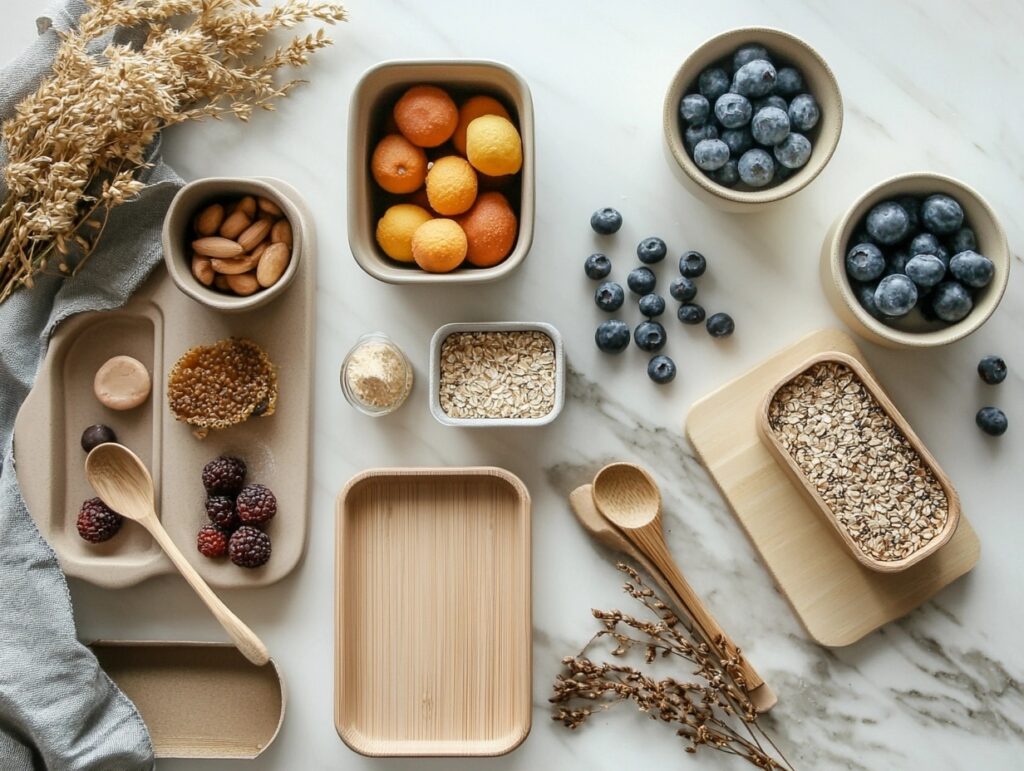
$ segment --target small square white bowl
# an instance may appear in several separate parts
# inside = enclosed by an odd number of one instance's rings
[[[562,337],[556,328],[549,324],[541,322],[472,322],[468,323],[450,323],[442,326],[433,335],[430,346],[429,387],[430,411],[436,420],[445,425],[478,428],[493,427],[542,426],[552,423],[563,408],[565,396],[565,361]],[[541,418],[454,418],[445,413],[440,404],[440,353],[443,342],[450,334],[464,332],[515,332],[519,331],[538,331],[544,333],[553,341],[555,350],[555,402],[550,412]]]

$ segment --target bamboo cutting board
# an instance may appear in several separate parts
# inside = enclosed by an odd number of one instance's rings
[[[685,424],[688,437],[788,601],[813,639],[824,646],[846,646],[920,605],[974,566],[981,550],[978,538],[964,515],[952,539],[934,555],[899,573],[882,573],[863,567],[848,551],[821,513],[814,510],[762,443],[757,430],[758,410],[768,390],[789,372],[815,354],[834,350],[853,356],[871,370],[854,341],[840,330],[821,330],[808,336],[692,405]]]
[[[524,484],[512,474],[498,468],[453,468],[445,469],[381,469],[357,474],[340,494],[337,502],[335,716],[337,732],[350,748],[372,756],[488,756],[508,753],[526,739],[531,723],[532,654],[530,534],[530,499]]]

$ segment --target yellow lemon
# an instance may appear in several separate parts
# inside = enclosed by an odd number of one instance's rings
[[[385,253],[393,259],[404,262],[413,262],[412,238],[415,232],[424,223],[432,219],[432,215],[420,206],[409,204],[398,204],[388,208],[377,224],[376,240]]]
[[[467,130],[467,156],[473,167],[482,173],[491,176],[500,176],[517,173],[522,168],[522,144],[520,136],[514,125],[507,119],[497,115],[484,115],[471,121]]]
[[[466,234],[456,221],[449,219],[433,219],[421,225],[415,232],[412,239],[412,252],[415,262],[424,270],[434,273],[444,273],[452,271],[464,261],[468,246]]]
[[[478,186],[476,172],[466,160],[457,156],[446,156],[435,161],[426,175],[426,189],[430,207],[438,213],[446,216],[460,214],[470,209],[476,199]]]
[[[510,120],[509,114],[503,105],[495,98],[483,95],[470,97],[459,109],[458,124],[452,138],[452,144],[461,155],[466,155],[466,137],[468,126],[473,120],[484,115],[497,115]]]

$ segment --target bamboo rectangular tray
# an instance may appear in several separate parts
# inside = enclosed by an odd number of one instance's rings
[[[336,517],[336,599],[335,722],[340,737],[351,749],[368,756],[495,756],[514,750],[526,737],[531,727],[532,654],[530,497],[521,480],[498,468],[440,468],[369,470],[354,477],[338,495]]]
[[[823,646],[848,646],[885,624],[903,616],[973,568],[979,556],[980,542],[965,515],[961,514],[958,527],[949,542],[927,559],[897,573],[881,573],[860,564],[844,545],[835,530],[801,493],[761,440],[757,427],[759,410],[767,393],[780,379],[813,356],[826,351],[837,351],[853,357],[871,371],[852,338],[838,330],[820,330],[775,354],[744,375],[697,401],[690,409],[686,423],[687,435],[777,584],[812,638]]]
[[[294,282],[278,299],[253,311],[235,314],[221,313],[198,304],[176,288],[162,263],[122,309],[80,314],[63,323],[53,337],[35,385],[17,416],[14,442],[17,474],[28,509],[68,575],[108,588],[128,586],[176,570],[149,535],[137,523],[125,522],[117,536],[102,544],[89,544],[77,534],[76,519],[81,502],[95,495],[85,478],[80,435],[89,424],[104,423],[114,428],[119,441],[137,453],[150,470],[155,481],[158,514],[171,537],[211,587],[228,588],[263,586],[284,578],[302,558],[306,536],[309,496],[316,244],[311,218],[298,192],[281,181],[267,179],[296,204],[302,214],[303,250]],[[279,398],[275,415],[253,419],[198,440],[187,425],[177,422],[166,405],[166,376],[176,360],[191,346],[211,343],[231,335],[250,338],[264,348],[278,369]],[[267,565],[251,570],[201,556],[195,546],[196,532],[206,521],[201,471],[206,462],[221,454],[238,455],[248,464],[248,481],[265,483],[278,497],[279,512],[266,528],[273,541],[273,553]],[[108,357],[123,353],[139,359],[151,373],[152,392],[145,405],[121,413],[102,406],[93,395],[93,374]]]

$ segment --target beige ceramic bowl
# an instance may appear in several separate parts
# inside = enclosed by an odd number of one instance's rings
[[[397,284],[461,284],[493,281],[504,277],[517,268],[531,247],[533,237],[535,184],[534,123],[532,99],[527,83],[510,68],[497,62],[466,60],[427,60],[423,61],[388,61],[373,67],[362,76],[351,98],[348,143],[348,231],[350,247],[357,262],[367,273],[382,281]],[[518,195],[510,196],[510,203],[518,216],[518,237],[512,251],[504,261],[490,268],[463,267],[446,274],[427,273],[413,264],[404,264],[391,259],[379,248],[375,236],[376,226],[386,194],[376,186],[369,169],[374,142],[382,136],[388,109],[407,88],[420,84],[432,84],[448,90],[456,101],[477,94],[487,94],[498,98],[510,112],[522,138],[523,163],[518,182]]]
[[[295,277],[303,246],[303,236],[307,223],[298,206],[274,184],[275,180],[268,178],[212,177],[194,181],[185,185],[172,200],[164,220],[162,231],[162,241],[165,263],[172,280],[181,291],[203,305],[223,312],[242,312],[264,305],[283,293]],[[206,204],[244,195],[263,196],[275,202],[281,209],[292,227],[293,243],[291,260],[283,275],[274,285],[246,297],[230,295],[202,285],[191,273],[191,254],[190,243],[193,237],[192,224],[194,217]]]
[[[918,348],[940,346],[962,339],[982,326],[998,305],[1007,286],[1011,259],[1005,232],[987,202],[974,190],[960,181],[938,174],[922,172],[899,175],[887,180],[868,190],[833,225],[826,236],[821,253],[821,273],[825,292],[840,318],[854,331],[870,341],[890,347]],[[902,195],[928,195],[935,193],[949,194],[960,203],[965,213],[965,222],[975,231],[979,252],[993,261],[995,268],[993,280],[975,296],[975,307],[961,322],[942,327],[926,321],[916,312],[892,326],[872,317],[857,301],[845,271],[845,256],[853,234],[864,216],[876,203]]]
[[[747,27],[728,31],[711,38],[691,53],[676,73],[667,91],[663,107],[663,128],[670,165],[690,192],[705,202],[724,210],[740,213],[753,212],[793,194],[807,186],[825,167],[834,153],[840,137],[843,120],[843,104],[837,81],[827,63],[811,46],[787,32],[771,28]],[[685,94],[694,92],[699,74],[707,67],[733,54],[739,48],[752,42],[767,47],[775,62],[796,67],[802,73],[808,90],[818,102],[821,112],[820,123],[808,134],[813,143],[813,151],[807,164],[779,185],[756,190],[739,190],[716,184],[692,160],[685,148],[679,114],[679,102]]]

